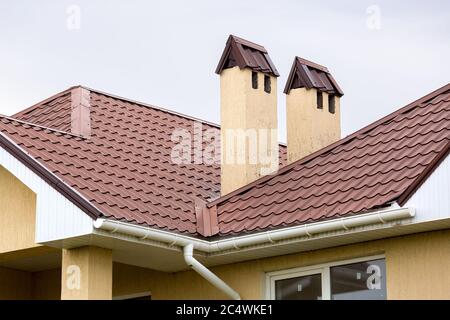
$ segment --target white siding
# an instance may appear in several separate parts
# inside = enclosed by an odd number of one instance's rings
[[[89,216],[62,195],[22,163],[1,147],[0,149],[0,165],[10,172],[35,193],[37,198],[36,211],[36,243],[40,243],[93,233],[93,229],[92,220]]]
[[[429,220],[441,219],[450,217],[450,157],[447,156],[422,185],[405,204],[405,207],[412,207],[416,209],[416,218],[414,222],[431,221]]]

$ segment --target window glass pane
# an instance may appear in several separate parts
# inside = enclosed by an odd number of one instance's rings
[[[321,281],[321,274],[315,274],[311,275],[287,279],[279,280],[275,282],[276,300],[317,300],[321,299],[322,294]]]
[[[386,274],[385,259],[380,259],[371,261],[332,267],[330,268],[331,286],[331,298],[334,300],[382,300],[386,299]]]

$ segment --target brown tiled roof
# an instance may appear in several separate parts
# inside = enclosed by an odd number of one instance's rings
[[[339,96],[343,96],[344,94],[327,68],[318,64],[299,57],[295,57],[284,91],[287,95],[291,89],[300,88],[305,88],[309,89],[314,88],[320,91]]]
[[[12,116],[14,118],[51,128],[53,128],[62,131],[70,132],[71,126],[71,90],[67,90],[59,94],[49,98],[18,113]]]
[[[195,119],[152,106],[139,103],[90,89],[91,137],[87,139],[70,133],[71,123],[71,88],[15,115],[14,118],[0,117],[0,132],[4,133],[35,159],[87,199],[97,210],[93,210],[92,216],[102,216],[177,232],[198,235],[194,202],[199,199],[206,201],[220,197],[220,165],[173,165],[170,156],[174,142],[170,139],[174,129],[181,128],[192,132]],[[203,130],[221,130],[217,125],[203,121]],[[284,146],[280,146],[281,165],[286,160],[286,151]]]
[[[264,73],[270,74],[278,78],[279,74],[268,54],[267,50],[262,46],[235,36],[231,34],[228,39],[224,50],[216,70],[217,75],[221,73],[223,69],[239,66],[241,68],[247,68]]]
[[[220,235],[230,235],[304,224],[310,222],[357,214],[375,209],[396,201],[402,205],[448,153],[450,149],[450,84],[409,105],[363,129],[317,152],[283,168],[275,176],[262,178],[209,204],[210,207],[216,207]]]
[[[87,139],[64,131],[70,130],[67,116],[70,97],[70,89],[16,115],[27,122],[2,116],[0,120],[0,132],[9,138],[0,135],[0,144],[39,174],[72,201],[93,217],[102,216],[200,237],[206,221],[199,226],[197,213],[202,211],[201,202],[218,198],[208,204],[211,212],[217,212],[219,235],[225,236],[296,225],[366,212],[396,201],[403,204],[450,150],[450,84],[345,138],[307,157],[280,169],[277,175],[263,178],[220,198],[220,168],[216,165],[173,165],[169,159],[173,143],[170,138],[173,128],[184,128],[191,131],[194,119],[157,108],[92,90],[90,96],[92,127],[91,137]],[[203,123],[204,129],[220,130],[215,124]],[[25,154],[9,143],[9,139],[21,147]],[[285,147],[280,147],[280,154],[285,158]],[[33,165],[34,158],[40,165]]]

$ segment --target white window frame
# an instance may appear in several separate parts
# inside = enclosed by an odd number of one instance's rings
[[[265,281],[266,283],[266,291],[265,298],[268,300],[275,300],[276,297],[275,282],[279,280],[287,279],[317,274],[321,274],[322,294],[321,300],[331,300],[331,289],[330,268],[332,267],[368,261],[382,259],[386,259],[384,254],[382,255],[377,255],[351,259],[309,266],[276,271],[266,273]]]

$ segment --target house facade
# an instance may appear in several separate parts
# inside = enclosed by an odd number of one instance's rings
[[[72,87],[10,117],[0,115],[0,299],[450,299],[450,158],[450,84],[430,93],[353,134],[341,139],[340,122],[342,90],[327,68],[299,57],[295,58],[285,87],[287,119],[287,145],[277,143],[277,80],[279,73],[264,47],[231,35],[216,70],[220,78],[221,102],[221,125],[216,124],[82,86]]]

